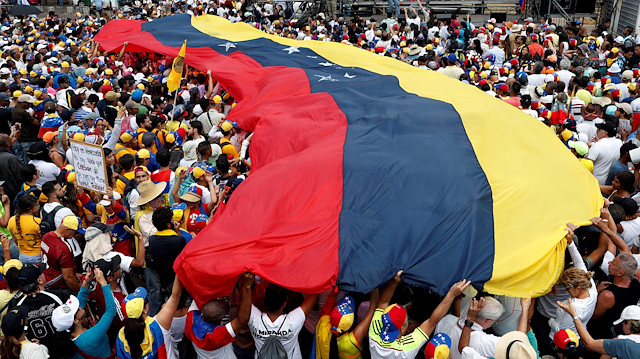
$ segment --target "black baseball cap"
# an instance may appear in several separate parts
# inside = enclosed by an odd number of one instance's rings
[[[28,315],[28,308],[24,305],[20,305],[9,311],[5,314],[2,320],[1,328],[5,336],[13,336],[19,339],[24,331],[24,321]]]
[[[606,131],[609,137],[611,137],[615,135],[616,134],[617,126],[612,123],[613,122],[605,121],[605,122],[594,125],[599,129],[601,129]]]
[[[120,266],[121,262],[121,258],[118,254],[114,255],[107,254],[101,259],[95,262],[95,263],[104,274],[105,278],[109,276],[113,276],[114,274]]]
[[[41,273],[40,269],[34,265],[28,264],[23,266],[23,268],[19,271],[18,276],[18,280],[20,285],[27,285],[36,282],[39,277]]]

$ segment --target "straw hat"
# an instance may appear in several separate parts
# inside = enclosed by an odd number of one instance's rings
[[[526,334],[518,331],[512,331],[502,336],[498,342],[495,349],[495,359],[536,359],[537,355],[533,347],[532,347]]]
[[[156,198],[163,193],[166,186],[165,182],[155,183],[150,180],[148,180],[141,183],[136,187],[141,196],[135,201],[134,205],[138,206],[146,204]]]

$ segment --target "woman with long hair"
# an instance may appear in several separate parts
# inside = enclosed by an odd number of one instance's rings
[[[44,359],[49,358],[48,348],[43,345],[31,342],[26,339],[24,329],[26,326],[28,310],[25,306],[19,306],[9,311],[3,318],[1,326],[4,335],[4,339],[0,344],[0,358],[7,359],[31,358],[34,359]]]
[[[120,331],[116,340],[116,347],[117,357],[123,359],[139,359],[143,357],[146,359],[166,358],[168,350],[166,348],[174,344],[165,342],[165,339],[171,339],[170,335],[164,335],[164,333],[169,333],[172,321],[179,302],[183,286],[176,275],[171,296],[154,318],[147,316],[149,309],[149,304],[146,298],[146,290],[140,287],[133,293],[128,295],[124,300],[127,316],[124,327]]]
[[[40,205],[38,200],[35,196],[29,195],[24,195],[17,200],[17,210],[16,215],[11,217],[9,221],[8,228],[11,232],[13,239],[18,246],[20,251],[19,259],[24,264],[34,264],[39,265],[41,262],[41,253],[40,244],[42,237],[40,227],[41,219],[36,216],[40,209]]]
[[[71,178],[67,177],[68,182],[65,187],[65,194],[60,200],[61,204],[69,209],[81,219],[83,223],[83,227],[89,227],[94,221],[95,215],[84,207],[83,203],[87,203],[91,200],[84,190],[76,188],[71,179],[75,179],[75,177]]]

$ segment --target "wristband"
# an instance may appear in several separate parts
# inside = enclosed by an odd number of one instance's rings
[[[467,327],[471,328],[473,326],[474,322],[467,319],[465,319],[465,324],[464,322],[465,327]]]
[[[580,320],[579,316],[574,316],[573,318],[574,322],[576,320]]]

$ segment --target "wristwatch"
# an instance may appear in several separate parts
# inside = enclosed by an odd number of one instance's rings
[[[464,322],[465,327],[467,327],[471,328],[473,326],[474,322],[467,319],[465,319],[465,324]]]

